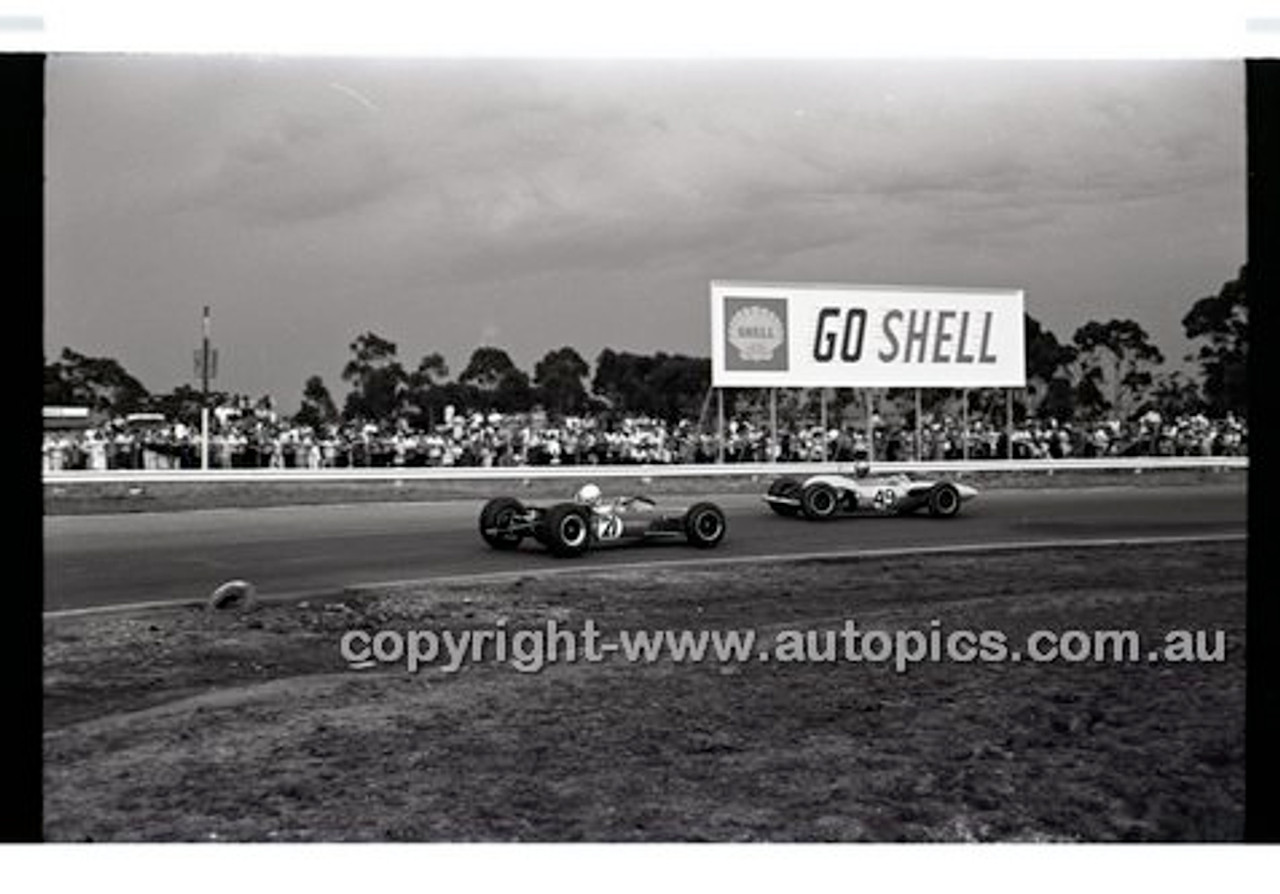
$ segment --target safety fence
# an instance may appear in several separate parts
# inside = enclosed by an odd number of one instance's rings
[[[493,467],[402,467],[315,469],[120,470],[44,472],[45,485],[240,482],[476,481],[481,480],[746,477],[850,472],[854,463],[818,462],[756,463],[712,464],[515,466]],[[872,468],[875,475],[896,472],[925,474],[950,473],[1051,473],[1071,471],[1094,471],[1239,470],[1248,468],[1248,457],[1201,456],[1193,457],[1117,457],[1082,459],[904,461],[875,463]]]

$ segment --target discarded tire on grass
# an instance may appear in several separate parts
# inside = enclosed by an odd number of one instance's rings
[[[225,583],[214,590],[208,599],[207,604],[210,609],[219,610],[236,608],[241,609],[251,608],[256,602],[256,588],[252,583],[242,580],[233,580]]]

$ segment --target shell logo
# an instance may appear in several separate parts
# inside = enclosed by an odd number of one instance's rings
[[[759,306],[750,306],[739,309],[728,322],[728,342],[734,346],[743,361],[756,362],[766,362],[772,360],[775,351],[785,342],[783,322],[777,314],[767,308]]]

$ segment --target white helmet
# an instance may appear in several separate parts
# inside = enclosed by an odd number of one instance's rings
[[[596,484],[586,484],[577,491],[574,498],[575,502],[585,505],[592,506],[596,505],[602,497],[602,491]]]
[[[859,460],[854,463],[854,473],[856,478],[864,478],[869,474],[871,466],[867,460]]]

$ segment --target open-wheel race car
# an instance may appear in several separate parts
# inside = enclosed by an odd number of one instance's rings
[[[515,550],[526,537],[531,537],[559,557],[579,556],[594,546],[630,541],[675,540],[682,539],[699,548],[714,548],[726,534],[726,520],[723,511],[713,503],[701,502],[676,510],[661,507],[648,496],[634,495],[604,500],[597,485],[586,485],[578,491],[573,500],[544,507],[526,506],[514,497],[499,497],[489,500],[482,509],[479,521],[480,535],[493,549]]]
[[[923,510],[938,518],[951,518],[958,514],[963,503],[975,498],[979,492],[971,486],[940,480],[918,480],[906,475],[870,476],[868,464],[858,463],[852,476],[840,474],[818,474],[802,480],[786,477],[775,479],[763,499],[775,513],[788,517],[800,516],[812,520],[826,520],[841,516],[863,514],[886,515],[907,515]]]

